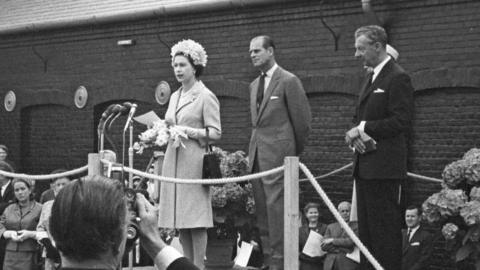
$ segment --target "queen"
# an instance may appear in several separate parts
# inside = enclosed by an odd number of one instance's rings
[[[182,40],[172,47],[171,53],[173,70],[177,80],[183,85],[171,95],[167,111],[164,120],[170,125],[174,125],[188,135],[188,139],[183,141],[184,147],[170,141],[167,146],[162,172],[162,176],[184,179],[198,179],[202,178],[203,155],[205,154],[205,145],[212,141],[220,140],[221,134],[220,108],[218,99],[199,79],[207,63],[207,55],[204,48],[198,43],[192,40]],[[180,232],[180,241],[185,256],[191,260],[199,269],[204,269],[204,261],[207,243],[207,228],[213,226],[213,217],[209,187],[191,184],[162,183],[160,188],[159,227],[166,228],[177,228]]]

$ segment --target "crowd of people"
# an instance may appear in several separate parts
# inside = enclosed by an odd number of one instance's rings
[[[430,237],[418,225],[421,208],[407,209],[407,225],[413,228],[402,235],[401,203],[402,186],[407,176],[407,156],[406,135],[411,127],[413,104],[413,89],[409,76],[397,63],[398,53],[387,44],[388,36],[382,27],[373,25],[361,27],[355,32],[355,57],[361,60],[365,69],[365,78],[360,90],[352,128],[345,133],[345,142],[354,152],[354,205],[356,220],[350,220],[351,202],[341,202],[338,207],[342,217],[384,268],[390,270],[425,269],[413,262]],[[32,183],[23,179],[9,179],[2,176],[1,182],[8,182],[7,187],[2,186],[2,217],[0,225],[5,256],[4,263],[5,269],[28,269],[39,262],[35,254],[37,242],[48,238],[61,254],[55,254],[56,248],[47,251],[45,266],[55,270],[61,260],[63,269],[101,268],[108,269],[113,265],[118,266],[125,240],[125,215],[121,189],[107,179],[76,180],[69,185],[70,179],[55,179],[49,192],[41,195],[41,204],[31,199]],[[250,41],[249,53],[253,66],[261,74],[249,85],[252,131],[249,146],[249,171],[253,173],[265,171],[281,166],[286,156],[298,156],[303,152],[311,126],[312,117],[307,96],[299,78],[276,63],[275,44],[271,37],[261,34]],[[171,95],[165,117],[165,122],[188,136],[180,142],[169,139],[161,172],[163,176],[187,179],[202,179],[203,157],[210,143],[220,140],[222,132],[219,100],[199,79],[207,65],[207,52],[199,43],[189,39],[180,41],[171,48],[171,62],[174,74],[181,87]],[[158,211],[140,194],[137,199],[141,218],[140,225],[145,248],[156,264],[169,269],[204,269],[207,243],[207,228],[214,226],[209,186],[190,184],[162,183],[160,187]],[[262,253],[257,262],[260,269],[283,270],[284,260],[283,223],[284,181],[282,173],[276,173],[252,182],[256,208],[256,242]],[[305,208],[306,224],[300,228],[300,248],[305,248],[313,231],[323,238],[316,246],[323,251],[317,255],[299,254],[301,269],[374,269],[362,254],[357,261],[348,255],[356,248],[338,222],[327,225],[320,222],[320,205],[309,203]],[[158,228],[177,228],[185,259],[169,247],[158,237]],[[0,158],[5,159],[8,148],[0,146]],[[1,162],[0,170],[13,171],[6,162]],[[408,254],[407,262],[402,262],[402,254]]]

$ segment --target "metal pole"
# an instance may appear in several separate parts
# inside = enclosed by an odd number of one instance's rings
[[[129,168],[133,168],[133,121],[130,122],[129,131],[129,145],[128,152],[129,164]],[[129,252],[128,265],[129,263],[129,270],[133,270],[133,250],[135,250],[135,248]],[[133,174],[131,171],[129,174],[129,188],[133,188]]]

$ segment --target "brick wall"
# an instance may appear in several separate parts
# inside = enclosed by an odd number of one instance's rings
[[[328,1],[322,6],[319,1],[304,1],[265,7],[247,8],[189,15],[165,16],[149,20],[72,28],[4,36],[0,40],[0,97],[10,90],[17,92],[18,106],[11,114],[0,108],[0,140],[9,146],[13,160],[24,173],[46,173],[58,167],[78,167],[86,163],[86,155],[95,149],[95,126],[102,109],[114,102],[133,100],[140,104],[139,113],[153,109],[162,117],[166,108],[155,103],[152,91],[159,80],[167,80],[176,89],[170,65],[169,50],[165,44],[170,46],[182,38],[192,38],[203,44],[209,56],[209,62],[203,80],[218,95],[221,105],[224,135],[219,145],[227,150],[246,149],[250,132],[247,84],[258,74],[249,63],[248,50],[250,37],[260,34],[270,34],[278,44],[276,53],[279,64],[298,75],[302,80],[307,91],[313,115],[313,130],[302,159],[315,175],[320,175],[351,162],[351,153],[343,144],[343,134],[349,126],[356,98],[359,75],[362,71],[360,64],[353,58],[353,32],[360,25],[373,22],[361,13],[360,1],[345,0],[341,1]],[[444,166],[473,146],[479,147],[480,51],[480,2],[456,0],[410,0],[388,1],[372,1],[378,17],[390,33],[390,42],[400,53],[400,64],[411,74],[416,91],[415,96],[416,112],[410,147],[409,168],[413,172],[439,178]],[[349,199],[351,195],[350,170],[319,181],[335,203]],[[437,184],[409,180],[407,191],[407,203],[421,203],[429,194],[438,190]],[[73,104],[73,93],[80,84],[89,90],[89,99],[85,109],[77,109]],[[320,200],[307,182],[302,185],[301,202]],[[447,269],[449,264],[439,249],[435,256],[438,269]],[[132,47],[117,47],[116,42],[121,39],[136,39],[136,45]],[[333,35],[320,23],[321,14],[338,37],[337,51]],[[144,168],[148,158],[147,153],[136,160],[135,167]],[[119,119],[112,129],[121,131],[124,119]],[[327,210],[321,212],[327,221],[333,220]],[[121,134],[116,131],[115,140],[121,143]]]

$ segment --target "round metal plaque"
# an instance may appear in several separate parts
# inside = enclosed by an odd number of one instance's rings
[[[14,92],[12,91],[8,91],[4,98],[4,106],[6,110],[6,111],[10,112],[13,111],[16,105],[16,96]]]
[[[171,94],[171,90],[169,84],[165,81],[161,81],[157,86],[155,90],[155,98],[158,104],[159,103],[160,105],[164,105],[168,103]]]
[[[88,94],[87,89],[83,86],[79,86],[76,91],[75,94],[74,98],[74,102],[77,108],[83,108],[86,106],[88,98]]]

